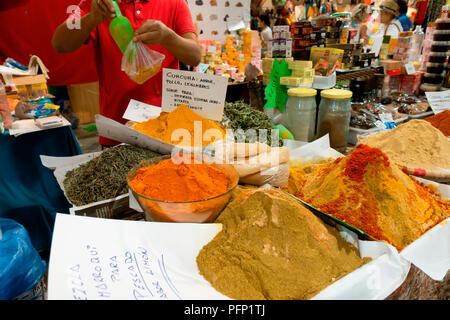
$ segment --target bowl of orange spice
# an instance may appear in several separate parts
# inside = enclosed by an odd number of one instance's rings
[[[161,222],[209,223],[214,221],[230,200],[232,192],[237,185],[240,177],[233,165],[213,163],[203,154],[185,154],[174,157],[164,156],[144,161],[130,171],[128,175],[128,186],[144,212],[146,221]]]

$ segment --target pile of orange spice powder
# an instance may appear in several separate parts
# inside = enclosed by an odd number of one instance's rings
[[[196,163],[192,157],[188,163],[182,159],[180,165],[170,158],[150,166],[139,168],[136,173],[134,179],[129,182],[133,190],[146,197],[156,200],[174,202],[184,202],[204,200],[223,194],[229,189],[230,178],[226,172],[212,165],[204,163]]]
[[[446,110],[439,113],[429,117],[425,119],[427,121],[432,124],[435,128],[439,129],[445,136],[450,137],[450,110]]]
[[[386,241],[401,250],[418,238],[429,229],[450,216],[450,201],[442,199],[438,193],[405,174],[397,165],[391,164],[387,156],[381,150],[363,145],[358,145],[354,152],[346,157],[320,164],[301,167],[291,167],[291,171],[288,191],[320,210],[363,231],[377,239]]]

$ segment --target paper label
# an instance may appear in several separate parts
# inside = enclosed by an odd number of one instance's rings
[[[379,120],[378,120],[374,123],[375,125],[375,126],[381,129],[385,130],[386,128],[385,124],[381,121]]]
[[[410,63],[406,64],[405,65],[405,69],[407,74],[410,75],[414,75],[416,72],[414,65]]]
[[[450,109],[450,90],[446,90],[448,91],[434,92],[425,92],[428,101],[432,110],[433,110],[434,114],[437,114],[443,111],[448,110]]]
[[[131,99],[127,108],[122,118],[132,121],[141,122],[151,119],[157,118],[161,112],[161,108],[140,102],[136,100]]]
[[[381,113],[379,116],[381,121],[383,122],[387,130],[388,129],[392,129],[396,127],[396,125],[394,121],[391,113]]]
[[[49,265],[48,300],[166,300],[229,299],[215,290],[211,286],[199,273],[195,258],[203,246],[213,239],[221,229],[221,224],[194,224],[160,223],[93,218],[58,214],[56,218]]]
[[[181,104],[185,104],[198,114],[204,117],[212,120],[221,121],[223,116],[223,112],[228,83],[228,79],[225,77],[179,70],[169,69],[163,69],[162,112],[170,112],[174,110]]]

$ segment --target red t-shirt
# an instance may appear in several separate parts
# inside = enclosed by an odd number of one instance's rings
[[[67,16],[68,9],[72,5],[77,5],[81,0],[23,0],[5,1],[0,0],[0,65],[6,58],[10,57],[27,66],[31,55],[37,55],[49,70],[48,86],[62,86],[90,82],[98,81],[94,58],[92,45],[87,45],[73,53],[65,54],[58,54],[52,47],[51,39],[57,27]]]
[[[127,122],[122,118],[131,98],[155,106],[161,106],[162,78],[162,68],[179,69],[179,62],[174,55],[160,45],[150,46],[153,50],[163,53],[165,57],[160,72],[142,85],[136,83],[128,77],[126,73],[121,70],[122,53],[110,34],[109,25],[111,20],[107,20],[94,29],[90,37],[94,44],[96,61],[99,80],[100,106],[100,114],[121,123]],[[129,19],[134,30],[138,28],[148,19],[159,20],[180,35],[190,32],[196,32],[188,5],[185,0],[143,0],[139,1],[123,0],[119,5],[122,15]],[[90,11],[91,0],[81,0],[80,7],[83,15]],[[100,136],[99,144],[114,145],[118,142]]]

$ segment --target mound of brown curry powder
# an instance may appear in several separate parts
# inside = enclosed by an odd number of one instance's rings
[[[332,283],[368,262],[368,258],[361,259],[355,247],[344,240],[336,229],[327,225],[291,197],[276,189],[246,189],[234,198],[216,221],[223,224],[223,229],[212,241],[202,248],[197,258],[197,264],[201,274],[216,290],[233,299],[257,300],[264,299],[284,300],[293,299],[310,299]]]

